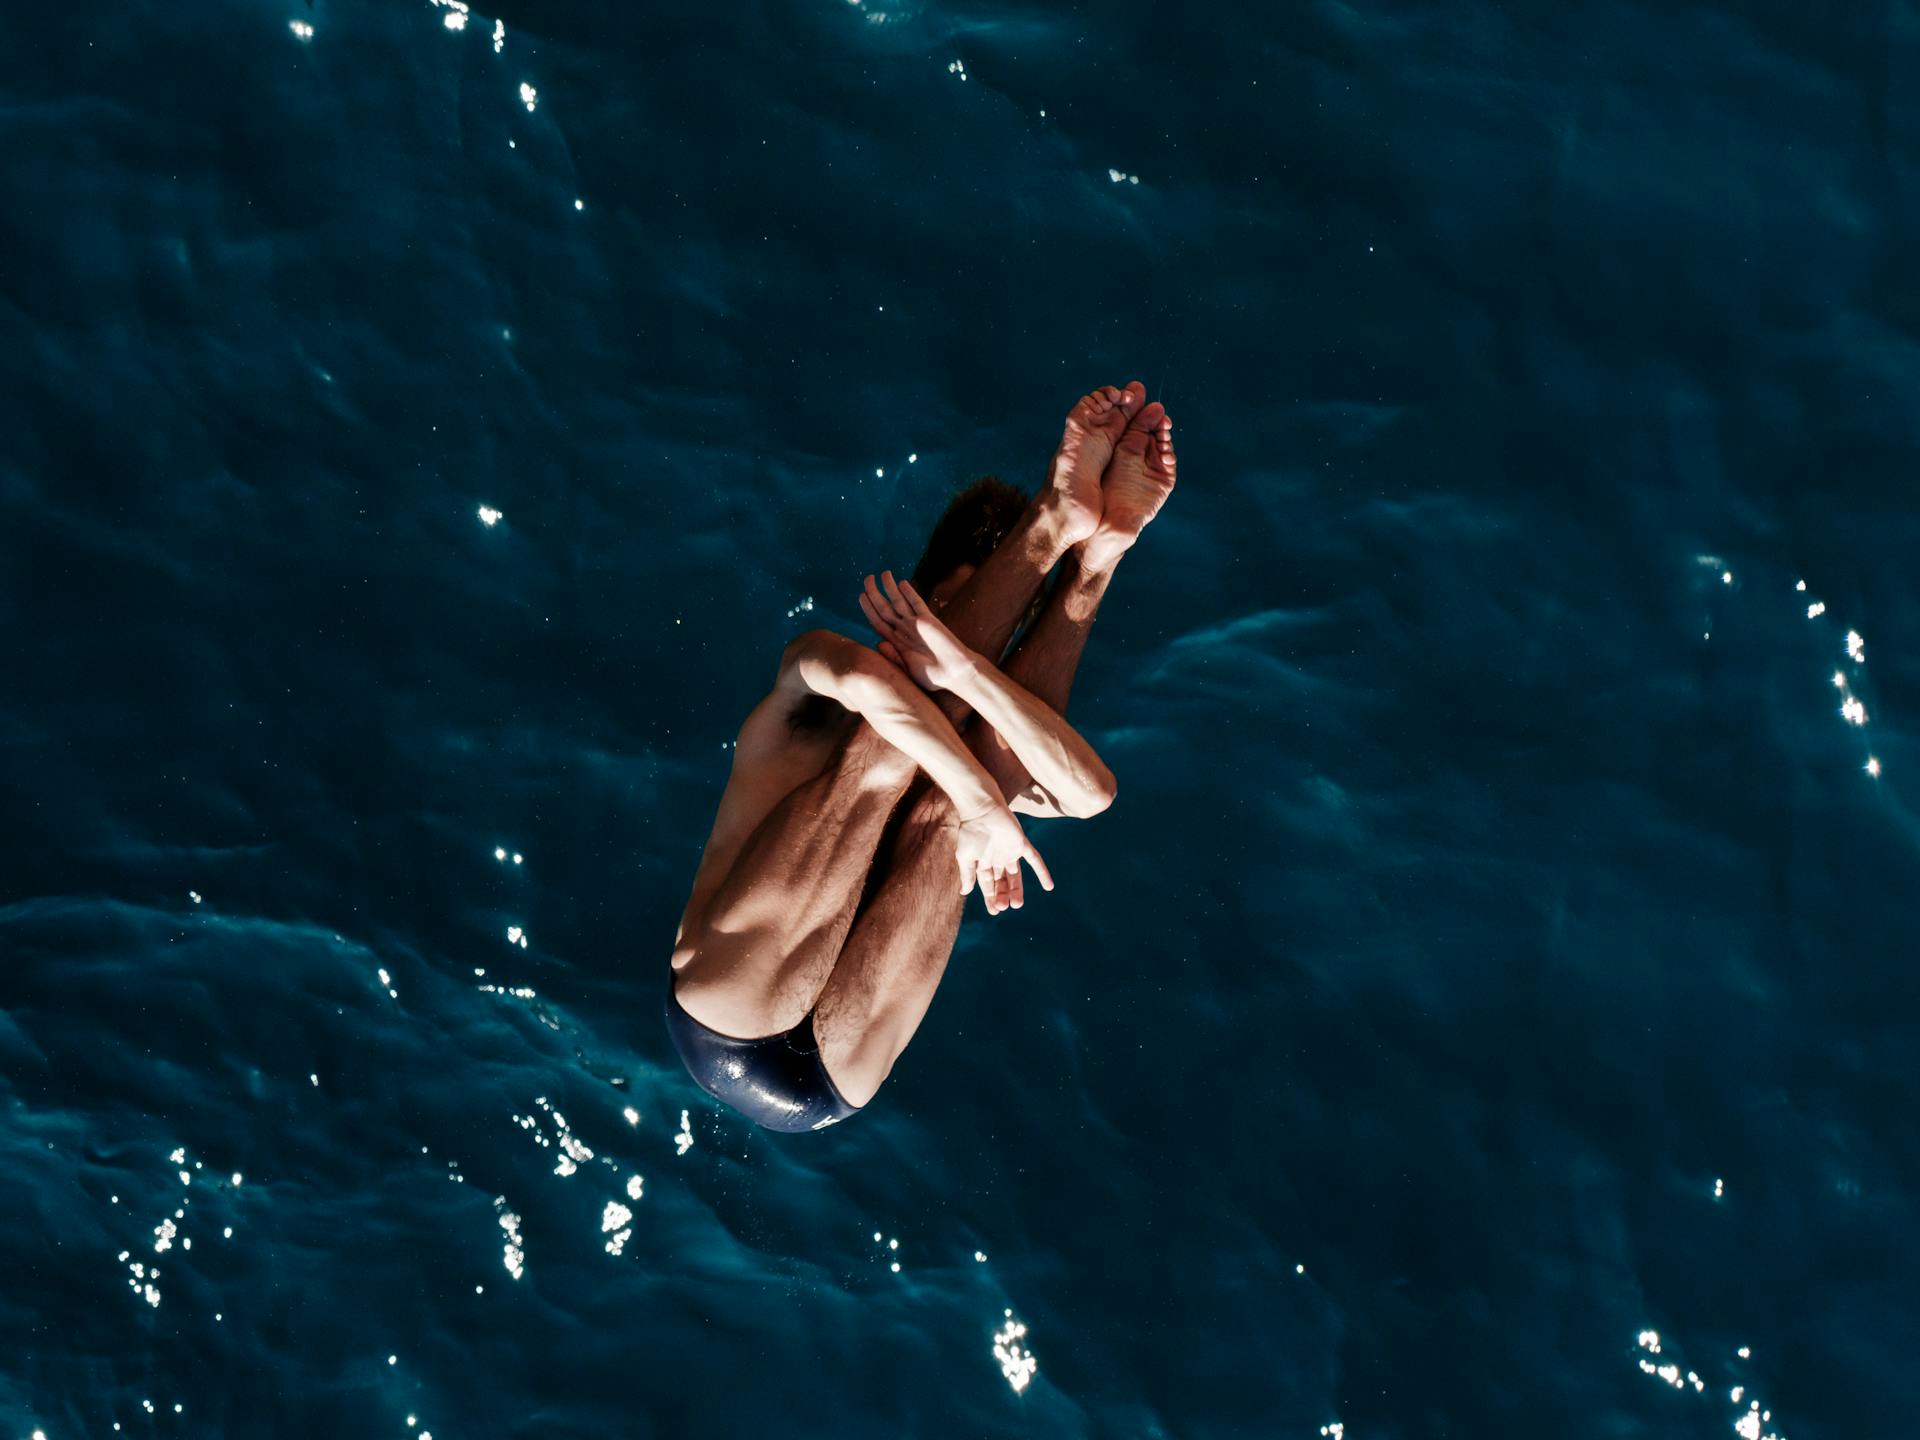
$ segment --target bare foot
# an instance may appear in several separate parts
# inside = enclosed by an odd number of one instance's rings
[[[1052,463],[1048,498],[1061,526],[1063,544],[1070,545],[1090,537],[1100,521],[1103,503],[1101,479],[1132,416],[1144,401],[1144,387],[1135,382],[1124,390],[1101,386],[1078,401],[1068,414],[1061,443]]]
[[[1081,569],[1097,571],[1111,568],[1132,545],[1162,507],[1175,485],[1176,459],[1171,436],[1171,421],[1158,401],[1135,408],[1101,481],[1103,504],[1099,523],[1078,550]]]

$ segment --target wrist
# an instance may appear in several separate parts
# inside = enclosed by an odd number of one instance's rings
[[[1004,800],[996,793],[983,792],[968,804],[955,802],[953,806],[956,824],[963,827],[989,817],[1002,810],[1008,809]]]
[[[968,650],[964,659],[955,666],[944,689],[956,698],[964,702],[967,707],[977,711],[980,707],[978,702],[983,691],[987,663],[978,652]]]

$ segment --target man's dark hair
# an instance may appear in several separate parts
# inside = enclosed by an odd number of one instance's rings
[[[986,476],[956,494],[932,530],[925,551],[911,575],[911,584],[924,595],[963,565],[978,566],[988,557],[1025,511],[1029,499],[1013,486],[995,476]]]
[[[964,565],[979,567],[992,553],[1025,513],[1030,499],[1013,486],[993,475],[981,478],[955,495],[934,527],[925,550],[909,580],[923,596]],[[1022,633],[1037,618],[1046,601],[1048,590],[1043,582],[1016,625],[1015,635]]]
[[[985,476],[956,494],[936,523],[924,551],[909,580],[923,596],[963,565],[980,566],[1015,525],[1028,506],[1028,498],[1013,486],[994,476]],[[818,728],[845,717],[846,711],[829,697],[809,694],[801,699],[787,718],[793,731]],[[1044,584],[1034,597],[1016,630],[1024,630],[1037,616],[1047,597]]]

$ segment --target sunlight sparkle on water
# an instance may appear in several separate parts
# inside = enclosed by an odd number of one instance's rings
[[[1847,633],[1845,639],[1846,651],[1850,659],[1857,663],[1864,663],[1864,640],[1857,632],[1850,629]]]
[[[525,1256],[520,1228],[521,1217],[505,1208],[505,1197],[497,1197],[494,1202],[499,1215],[498,1222],[506,1237],[503,1260],[504,1267],[516,1281],[523,1276]]]
[[[503,50],[505,35],[505,29],[503,20],[496,19],[492,38],[494,51],[497,55]]]
[[[536,109],[537,101],[537,91],[530,83],[522,82],[519,87],[519,95],[527,110],[531,113]]]
[[[1697,1395],[1706,1393],[1706,1381],[1696,1370],[1684,1370],[1675,1362],[1658,1363],[1643,1355],[1637,1361],[1639,1370],[1679,1390],[1692,1389]],[[1758,1400],[1749,1400],[1747,1409],[1732,1420],[1732,1428],[1744,1440],[1788,1440],[1784,1434],[1762,1429],[1772,1421],[1771,1411],[1763,1409]],[[1637,1346],[1652,1355],[1661,1355],[1663,1342],[1657,1330],[1642,1330],[1637,1337]],[[1745,1384],[1736,1384],[1727,1393],[1729,1402],[1737,1407],[1748,1392]],[[1748,1347],[1743,1346],[1736,1352],[1743,1361],[1751,1356]]]
[[[1857,726],[1863,726],[1867,720],[1867,715],[1864,705],[1857,697],[1850,696],[1842,703],[1841,714],[1848,722]]]
[[[290,22],[291,33],[297,38],[304,42],[310,41],[314,35],[314,28],[310,23],[300,20],[294,20]]]
[[[493,528],[502,517],[502,512],[496,508],[483,504],[478,509],[478,517],[487,528]]]
[[[680,1130],[674,1137],[677,1155],[684,1156],[693,1145],[694,1139],[690,1127],[690,1115],[688,1110],[682,1109],[680,1117]]]
[[[1027,1388],[1037,1370],[1037,1361],[1031,1351],[1022,1344],[1028,1332],[1026,1325],[1015,1318],[1012,1309],[1004,1309],[1005,1324],[993,1335],[992,1351],[1010,1388],[1017,1394]]]
[[[1868,775],[1877,779],[1881,773],[1881,766],[1877,758],[1869,756],[1864,768]]]
[[[615,1201],[608,1201],[604,1207],[601,1223],[602,1234],[611,1234],[605,1245],[607,1253],[614,1256],[619,1256],[632,1234],[630,1223],[632,1216],[631,1210]]]
[[[1816,618],[1823,614],[1826,609],[1825,603],[1816,601],[1807,606],[1806,614],[1809,619]]]

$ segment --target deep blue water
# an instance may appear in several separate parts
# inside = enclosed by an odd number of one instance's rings
[[[1915,947],[1920,415],[1920,15],[1910,6],[1319,3],[1219,10],[824,1],[736,6],[525,4],[467,17],[419,1],[15,7],[0,49],[0,1436],[683,1436],[1410,1437],[1728,1437],[1753,1400],[1787,1440],[1907,1435],[1920,1312],[1920,990]],[[677,1066],[658,1018],[667,951],[740,720],[799,627],[861,628],[852,596],[866,569],[909,565],[947,492],[987,469],[1034,482],[1076,393],[1139,375],[1177,417],[1181,488],[1114,583],[1071,712],[1120,778],[1119,804],[1093,823],[1034,826],[1060,888],[991,923],[974,908],[933,1014],[869,1114],[818,1137],[765,1136],[708,1102]],[[1009,1309],[1040,1368],[1017,1394],[991,1351]]]

